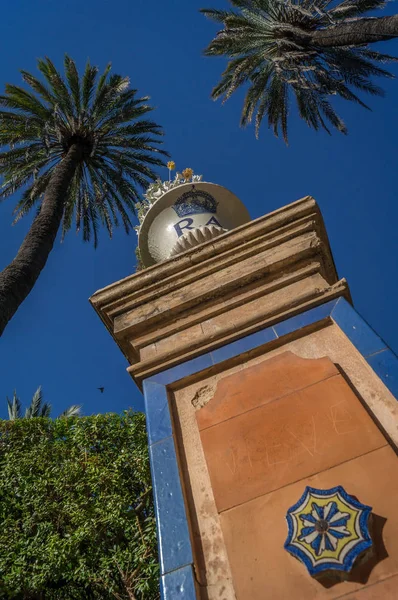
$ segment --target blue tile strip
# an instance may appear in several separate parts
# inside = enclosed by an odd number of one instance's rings
[[[164,371],[144,381],[144,390],[153,485],[158,532],[159,551],[161,567],[161,592],[163,600],[195,600],[196,596],[192,567],[193,562],[189,531],[172,432],[172,427],[167,394],[167,386],[176,381],[209,368],[224,361],[264,345],[276,339],[317,323],[321,324],[327,320],[335,322],[362,355],[391,392],[398,398],[398,360],[396,356],[344,298],[338,298],[256,333],[247,336],[211,352]]]
[[[165,386],[150,380],[145,380],[143,386],[145,405],[147,420],[147,426],[149,445],[153,444],[172,435],[172,428],[168,401],[167,390]]]
[[[339,326],[346,335],[361,354],[366,357],[379,351],[386,348],[387,344],[380,338],[355,310],[344,298],[339,298],[331,313],[331,317]]]
[[[163,385],[167,385],[171,383],[187,376],[201,371],[212,366],[212,361],[211,354],[208,353],[176,366],[162,372],[149,379],[149,380]]]
[[[193,563],[191,545],[186,514],[182,492],[173,438],[169,437],[149,447],[157,526],[161,575]]]
[[[331,313],[331,317],[342,330],[380,378],[396,399],[398,399],[398,357],[344,298],[340,298]]]
[[[398,399],[398,358],[390,349],[386,349],[367,358],[367,361],[393,395]]]
[[[195,590],[195,585],[194,581],[193,570],[191,566],[187,566],[162,576],[161,579],[161,600],[194,600],[197,598]]]
[[[275,332],[272,327],[271,327],[247,336],[211,352],[211,355],[213,364],[217,364],[224,361],[249,351],[256,347],[263,345],[277,338]]]
[[[330,317],[331,313],[335,306],[338,300],[333,300],[324,304],[297,315],[279,323],[274,326],[274,329],[278,337],[281,337],[315,323],[323,321]]]

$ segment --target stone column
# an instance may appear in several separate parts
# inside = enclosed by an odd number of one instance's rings
[[[90,301],[130,364],[128,370],[137,385],[144,391],[160,554],[162,598],[171,599],[240,600],[334,598],[356,599],[393,598],[398,585],[398,464],[394,449],[398,441],[397,426],[398,363],[394,354],[353,309],[346,281],[337,277],[322,218],[314,199],[306,197],[164,262],[121,280],[95,293]],[[300,529],[308,512],[305,494],[327,493],[345,516],[336,549],[317,547],[312,534]],[[323,544],[332,533],[333,520],[327,521],[326,500],[314,501],[323,513],[316,523]],[[373,530],[347,533],[350,523],[365,523],[371,506]],[[321,565],[322,552],[328,560],[328,570]],[[358,545],[359,561],[352,549]]]

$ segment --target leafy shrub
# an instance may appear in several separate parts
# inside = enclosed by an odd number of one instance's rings
[[[0,597],[27,599],[119,599],[153,600],[159,598],[156,536],[144,414],[126,412],[122,415],[108,414],[81,418],[57,419],[39,418],[0,422]]]

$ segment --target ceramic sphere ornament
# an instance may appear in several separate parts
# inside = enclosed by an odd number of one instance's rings
[[[250,216],[246,208],[236,196],[224,187],[211,183],[196,180],[180,183],[168,190],[166,184],[166,191],[161,189],[142,220],[138,234],[138,241],[141,260],[145,268],[173,257],[202,243],[209,241],[230,230],[250,221]]]

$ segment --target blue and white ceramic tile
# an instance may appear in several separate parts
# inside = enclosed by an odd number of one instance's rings
[[[342,571],[349,572],[357,558],[373,544],[369,532],[369,518],[372,508],[363,504],[347,493],[341,485],[327,490],[323,490],[307,487],[298,502],[287,511],[288,535],[284,548],[307,567],[309,574],[313,576],[326,571]]]

